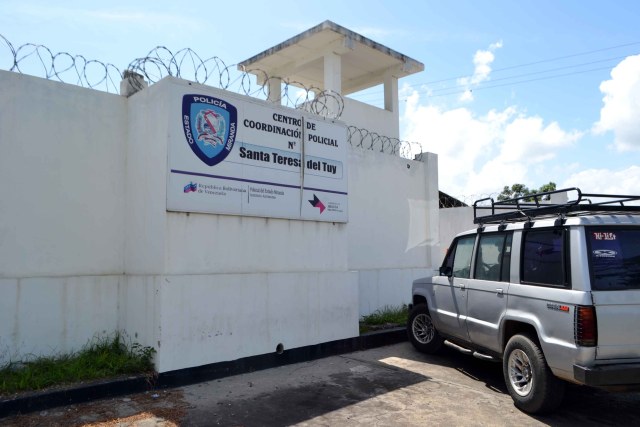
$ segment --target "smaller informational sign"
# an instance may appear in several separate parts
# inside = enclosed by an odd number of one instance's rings
[[[190,92],[191,87],[178,85],[175,94],[180,111],[172,122],[169,134],[168,151],[167,210],[171,211],[242,215],[340,222],[348,222],[347,200],[348,193],[346,168],[347,154],[346,127],[342,124],[325,120],[297,110],[293,110],[212,88],[200,93]]]
[[[336,126],[332,123],[317,119],[307,118],[305,123],[303,195],[302,214],[303,218],[327,221],[346,222],[348,216],[347,205],[348,188],[345,174],[347,158],[346,141],[346,129],[340,126]]]

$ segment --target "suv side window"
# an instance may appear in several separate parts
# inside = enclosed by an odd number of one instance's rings
[[[565,254],[566,241],[565,230],[561,228],[530,230],[524,234],[521,268],[521,281],[525,283],[552,286],[561,286],[565,287],[569,285],[567,258]]]
[[[455,246],[449,253],[445,262],[445,266],[452,267],[453,276],[461,278],[470,278],[470,269],[473,250],[476,235],[472,235],[459,238],[455,244]]]
[[[511,249],[512,233],[493,233],[491,234],[482,234],[479,241],[474,276],[476,279],[493,281],[510,281],[510,269]]]

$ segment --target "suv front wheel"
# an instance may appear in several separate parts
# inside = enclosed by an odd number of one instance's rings
[[[527,334],[519,334],[512,337],[507,344],[503,360],[503,373],[506,385],[516,407],[528,413],[542,413],[550,411],[559,406],[564,394],[564,382],[554,376],[547,364],[544,355],[535,339]]]
[[[414,306],[409,315],[408,324],[408,333],[409,339],[415,348],[421,352],[431,354],[435,353],[441,348],[444,341],[434,326],[426,304],[418,304]]]

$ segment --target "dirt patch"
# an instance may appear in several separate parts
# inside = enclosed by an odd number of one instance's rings
[[[18,427],[53,426],[64,426],[117,427],[152,426],[170,427],[179,426],[189,406],[184,400],[181,389],[169,389],[167,390],[151,391],[117,398],[105,399],[79,405],[70,405],[51,409],[44,411],[10,417],[1,420],[1,425]]]

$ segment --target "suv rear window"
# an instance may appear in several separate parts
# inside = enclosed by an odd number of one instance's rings
[[[594,290],[617,290],[640,289],[640,229],[636,228],[602,227],[590,227],[586,229],[589,254],[589,260],[592,288]]]

